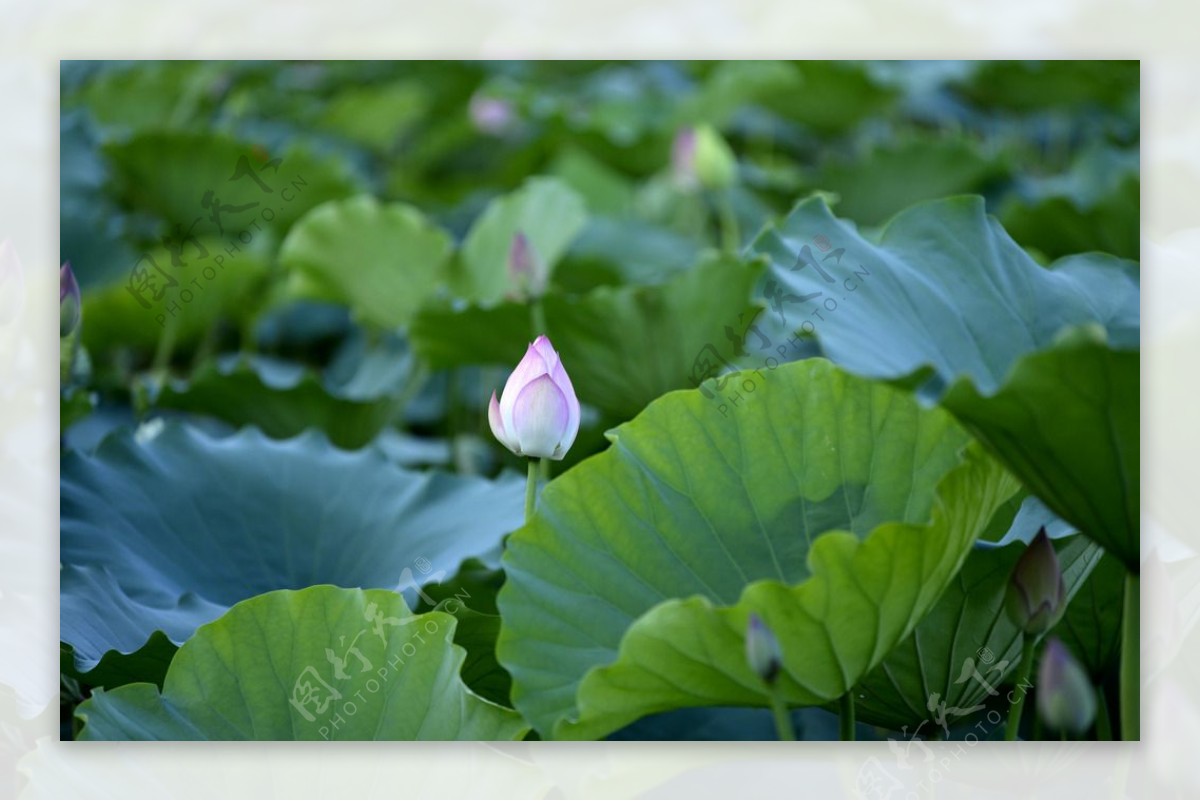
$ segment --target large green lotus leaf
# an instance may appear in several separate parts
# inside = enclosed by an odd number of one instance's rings
[[[851,223],[835,218],[820,196],[804,200],[783,220],[759,234],[752,249],[769,257],[772,266],[760,289],[769,309],[761,318],[781,339],[796,332],[817,336],[827,356],[851,371],[873,377],[898,379],[933,370],[928,388],[934,394],[965,375],[987,396],[999,389],[1020,357],[1052,345],[1065,329],[1094,322],[1104,326],[1116,347],[1138,347],[1140,285],[1135,265],[1102,255],[1073,257],[1048,270],[1035,263],[985,211],[982,198],[970,196],[920,203],[895,216],[885,227],[877,243],[862,236]]]
[[[514,680],[513,701],[544,736],[579,738],[602,736],[647,714],[688,706],[766,705],[762,684],[745,663],[743,640],[748,614],[757,611],[781,640],[785,665],[779,688],[794,705],[821,705],[844,694],[908,634],[949,583],[997,508],[1017,490],[1017,483],[977,448],[944,410],[922,408],[908,393],[847,375],[820,358],[782,365],[758,378],[757,389],[738,408],[723,412],[701,389],[670,393],[611,434],[615,444],[547,485],[534,518],[509,538],[504,559],[507,580],[497,600],[503,623],[497,653]]]
[[[467,653],[453,642],[457,619],[441,611],[412,616],[399,593],[317,586],[298,591],[277,590],[239,603],[217,620],[201,627],[173,658],[161,695],[153,684],[139,683],[96,693],[75,711],[85,724],[79,738],[85,740],[508,740],[521,738],[529,728],[516,713],[476,696],[459,677]]]
[[[981,192],[1007,172],[1007,166],[1001,158],[965,137],[910,137],[848,158],[833,158],[821,166],[813,180],[816,189],[832,192],[839,196],[838,212],[862,225],[878,225],[913,203],[968,192]]]
[[[518,191],[493,200],[472,226],[463,243],[457,289],[462,296],[485,305],[496,303],[506,295],[510,287],[508,259],[514,236],[523,232],[537,258],[550,274],[587,221],[585,201],[561,180],[550,178],[530,178]]]
[[[763,265],[724,257],[708,259],[659,286],[599,287],[582,296],[551,294],[543,298],[547,332],[560,354],[580,400],[626,420],[652,400],[671,390],[693,386],[708,375],[695,376],[697,364],[712,343],[723,344],[755,317],[749,298]],[[489,308],[472,307],[462,310],[427,308],[419,314],[410,333],[414,350],[435,368],[471,364],[517,365],[532,337],[528,309],[513,302]]]
[[[181,266],[173,266],[169,248],[156,247],[142,253],[127,264],[119,280],[85,292],[83,299],[83,314],[87,324],[81,327],[81,340],[98,363],[120,348],[136,348],[145,353],[152,353],[164,336],[170,337],[175,348],[194,346],[222,320],[238,326],[254,312],[270,269],[264,240],[255,241],[231,254],[226,252],[224,242],[214,238],[199,238],[200,251],[188,244]],[[134,279],[135,270],[153,277],[152,283],[145,285]]]
[[[316,123],[317,128],[329,131],[381,153],[387,153],[394,148],[402,134],[413,127],[426,112],[430,102],[430,87],[415,80],[399,80],[380,85],[346,86],[324,103]]]
[[[661,284],[700,261],[702,243],[665,228],[632,218],[626,219],[592,217],[572,246],[555,278],[556,286],[570,292],[582,293],[600,285],[636,284],[640,285]]]
[[[946,394],[941,402],[1050,508],[1136,571],[1140,560],[1140,358],[1138,350],[1114,350],[1087,329],[1079,329],[1051,350],[1031,354],[1017,364],[1004,387],[992,397],[984,396],[967,380],[960,380]]]
[[[92,670],[107,653],[113,671],[124,655],[135,655],[158,630],[177,645],[236,602],[271,590],[327,583],[350,587],[389,588],[415,592],[417,586],[445,579],[467,558],[478,557],[493,568],[498,562],[501,538],[523,521],[523,480],[510,474],[495,480],[401,469],[375,448],[352,452],[339,450],[313,430],[287,441],[271,440],[253,428],[219,439],[185,425],[153,421],[135,432],[120,430],[106,438],[92,455],[71,451],[62,457],[61,500],[61,640],[73,650],[78,670]]]
[[[1000,208],[999,217],[1010,234],[1028,248],[1034,248],[1052,259],[1075,253],[1098,250],[1124,258],[1138,259],[1140,251],[1140,185],[1138,152],[1093,148],[1082,153],[1064,175],[1021,181],[1017,193],[1009,197]]]
[[[706,123],[722,128],[731,123],[739,112],[749,105],[765,102],[774,98],[786,102],[789,98],[794,103],[804,96],[804,81],[796,64],[765,60],[747,60],[743,61],[724,61],[717,63],[693,93],[681,100],[672,115],[672,121],[676,127]]]
[[[504,580],[504,572],[497,567],[492,567],[477,559],[469,559],[459,566],[454,575],[443,582],[428,584],[423,588],[416,611],[444,611],[454,615],[459,621],[455,641],[467,650],[468,656],[462,673],[465,681],[476,692],[487,699],[510,706],[511,676],[497,661],[494,647],[502,624],[496,608],[496,596]]]
[[[295,295],[345,303],[363,321],[386,329],[406,325],[419,307],[447,277],[446,268],[453,246],[447,234],[428,221],[416,208],[402,204],[382,204],[368,195],[328,203],[316,208],[295,225],[280,248],[279,261],[292,272],[292,285]]]
[[[1087,579],[1053,632],[1068,648],[1097,683],[1116,674],[1121,646],[1121,626],[1123,613],[1125,568],[1119,559],[1110,554],[1105,553]]]
[[[1135,60],[1112,61],[1090,60],[1051,60],[1047,61],[978,61],[973,73],[957,82],[957,90],[972,102],[983,107],[1021,112],[1051,111],[1059,115],[1068,110],[1087,111],[1099,108],[1127,110],[1131,103],[1135,126],[1140,78],[1140,63]]]
[[[876,243],[863,238],[851,224],[834,218],[820,197],[802,201],[786,219],[761,233],[753,247],[772,261],[761,291],[770,308],[761,318],[784,353],[795,333],[815,335],[826,355],[853,373],[919,384],[925,398],[939,399],[1055,513],[1135,567],[1138,547],[1138,411],[1139,284],[1137,266],[1100,254],[1067,258],[1048,269],[1039,266],[984,211],[982,198],[964,197],[919,204],[892,218]]]
[[[435,610],[453,614],[459,623],[454,641],[468,652],[461,672],[464,682],[477,694],[493,702],[504,705],[510,705],[511,678],[506,670],[498,663],[495,653],[495,644],[501,628],[501,620],[498,615],[476,612],[455,598],[439,604]]]
[[[64,99],[64,106],[82,104],[100,125],[119,135],[148,130],[185,129],[208,125],[207,120],[222,93],[216,84],[231,77],[234,65],[217,61],[173,61],[131,62],[100,71],[79,89]]]
[[[59,213],[60,261],[70,262],[82,290],[86,291],[124,277],[139,258],[129,240],[131,225],[128,217],[105,190],[110,180],[109,172],[99,153],[98,135],[88,114],[81,110],[64,111],[60,118],[59,157],[60,163]]]
[[[227,354],[204,364],[185,380],[172,380],[162,387],[152,401],[158,407],[214,416],[238,426],[253,425],[275,438],[291,437],[312,426],[325,432],[336,446],[353,449],[366,445],[399,414],[405,400],[401,393],[412,368],[412,360],[401,342],[390,339],[371,349],[358,348],[351,364],[335,364],[322,375],[302,364],[255,354]]]
[[[796,120],[823,134],[832,134],[850,129],[872,115],[886,114],[898,98],[898,92],[878,79],[866,64],[834,60],[810,60],[795,62],[804,81],[798,92],[778,95],[768,106],[787,118]]]
[[[238,141],[223,135],[190,131],[154,131],[139,134],[104,147],[114,170],[114,192],[129,206],[154,215],[195,235],[222,238],[231,248],[237,245],[242,231],[253,237],[259,230],[270,229],[282,234],[307,211],[331,199],[348,197],[362,191],[362,181],[344,164],[330,157],[317,156],[299,144],[274,154],[257,145]]]
[[[498,612],[496,608],[496,596],[504,581],[503,571],[478,559],[469,559],[459,566],[453,577],[448,577],[445,581],[429,584],[424,587],[421,602],[417,607],[418,611],[425,611],[433,606],[453,600],[466,604],[475,613],[497,616]]]
[[[552,175],[562,181],[583,199],[589,213],[624,217],[631,212],[634,198],[634,187],[630,179],[577,146],[571,145],[558,154],[550,168]]]
[[[1013,567],[1041,526],[1045,526],[1056,548],[1069,600],[1076,595],[1103,554],[1100,547],[1061,522],[1035,498],[1027,498],[1005,537],[999,542],[978,541],[950,586],[909,637],[889,653],[884,661],[856,686],[856,711],[859,721],[929,737],[984,709],[990,695],[1002,692],[1001,685],[1016,672],[1021,653],[1021,634],[1005,612],[1004,598]]]
[[[91,669],[82,669],[76,662],[74,646],[60,643],[60,669],[62,674],[77,680],[90,687],[113,688],[133,683],[152,683],[161,688],[173,657],[179,646],[173,642],[161,631],[155,631],[143,646],[131,655],[109,650]],[[77,568],[64,567],[61,576],[72,574],[70,581],[80,583],[89,581]],[[101,591],[113,591],[114,587],[101,585]],[[211,613],[218,615],[224,610],[214,609]]]

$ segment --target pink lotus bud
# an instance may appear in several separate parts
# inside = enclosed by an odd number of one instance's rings
[[[693,189],[700,183],[696,174],[695,163],[696,137],[694,128],[684,128],[677,133],[672,143],[671,157],[673,177],[677,185],[684,189]]]
[[[676,135],[672,145],[672,169],[676,183],[683,189],[693,189],[699,186],[712,190],[728,189],[735,181],[737,176],[737,162],[733,151],[717,131],[710,124],[682,130]]]
[[[540,297],[545,291],[547,280],[547,272],[544,265],[538,257],[532,245],[523,232],[518,231],[513,237],[508,256],[508,266],[510,281],[513,288],[510,297],[516,300],[523,301],[533,297]]]
[[[752,670],[768,685],[774,685],[782,668],[782,656],[780,647],[774,632],[754,613],[750,613],[748,622],[745,643],[747,661]]]
[[[1043,721],[1050,729],[1078,735],[1083,733],[1092,725],[1096,712],[1096,702],[1094,690],[1085,671],[1062,643],[1056,638],[1051,637],[1047,642],[1039,668],[1036,687],[1038,711]]]
[[[1066,609],[1066,590],[1054,547],[1043,527],[1018,560],[1012,572],[1006,594],[1005,602],[1007,613],[1016,626],[1028,634],[1043,634],[1057,623]]]
[[[81,301],[80,290],[68,261],[60,267],[60,337],[65,337],[73,334],[81,321]]]
[[[470,100],[468,109],[471,120],[477,130],[483,133],[495,136],[501,135],[509,129],[514,121],[515,115],[511,106],[507,101],[497,98],[476,94]]]
[[[529,347],[524,357],[507,380],[500,399],[493,392],[489,405],[489,420],[493,435],[515,454],[536,458],[562,459],[575,440],[580,424],[580,406],[570,381],[557,353],[546,336],[541,334]]]

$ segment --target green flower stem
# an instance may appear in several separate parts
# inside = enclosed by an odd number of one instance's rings
[[[543,304],[540,297],[535,297],[529,302],[532,331],[533,338],[535,338],[541,335],[548,335]]]
[[[1096,706],[1097,710],[1096,721],[1096,738],[1100,741],[1111,741],[1113,736],[1109,711],[1103,684],[1096,687]]]
[[[740,236],[739,225],[732,201],[732,193],[729,189],[718,192],[716,200],[720,224],[722,247],[727,253],[736,254],[740,248]]]
[[[1016,701],[1011,705],[1005,733],[1005,740],[1012,741],[1016,740],[1027,691],[1026,687],[1029,683],[1028,679],[1032,669],[1033,658],[1037,639],[1025,633],[1022,640],[1022,658],[1016,676],[1016,689],[1018,693]]]
[[[151,368],[152,372],[156,377],[161,375],[169,368],[171,356],[174,349],[178,327],[177,318],[173,317],[171,321],[166,324],[159,339]]]
[[[796,737],[787,705],[780,693],[773,689],[769,693],[776,728],[779,740],[784,741],[795,741]]]
[[[680,210],[675,213],[675,224],[681,229],[698,240],[705,240],[708,224],[709,210],[703,194],[697,192],[688,194],[684,202],[679,205]]]
[[[541,297],[533,297],[529,302],[532,335],[534,339],[541,335],[548,335],[543,303]],[[545,482],[550,480],[550,459],[541,459],[540,464],[540,479]]]
[[[1126,574],[1123,609],[1120,675],[1120,722],[1122,740],[1135,741],[1140,739],[1140,584],[1138,574],[1130,572]]]
[[[839,731],[840,740],[845,741],[853,741],[856,739],[855,734],[855,704],[853,694],[853,688],[851,688],[840,698]]]
[[[538,476],[538,459],[530,458],[528,462],[528,467],[527,482],[525,504],[525,521],[528,522],[532,517],[535,508]]]

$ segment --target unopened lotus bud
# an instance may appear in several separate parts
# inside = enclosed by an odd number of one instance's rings
[[[477,130],[488,135],[499,136],[505,133],[511,126],[515,118],[514,112],[510,103],[502,99],[475,94],[469,102],[469,114],[472,122]]]
[[[673,180],[681,188],[687,190],[696,188],[699,183],[695,165],[696,133],[694,128],[684,128],[677,133],[672,143],[671,155]]]
[[[1096,701],[1094,689],[1085,671],[1064,645],[1056,638],[1051,637],[1047,642],[1039,668],[1036,688],[1038,712],[1047,728],[1079,735],[1087,731],[1092,724],[1096,713]]]
[[[782,657],[779,644],[774,634],[756,613],[750,613],[745,640],[747,662],[753,671],[768,685],[773,685],[777,679],[782,668]]]
[[[1063,615],[1066,607],[1066,589],[1054,546],[1043,527],[1019,558],[1011,575],[1006,593],[1005,604],[1008,615],[1017,627],[1027,634],[1036,635],[1044,633],[1053,627]]]
[[[520,456],[561,460],[575,441],[580,421],[580,406],[569,378],[557,353],[546,336],[541,335],[529,347],[524,357],[507,380],[500,398],[493,392],[489,405],[489,423],[496,438],[514,453]]]
[[[682,130],[677,134],[672,147],[672,168],[677,184],[686,189],[693,188],[698,185],[711,190],[725,189],[732,185],[736,178],[737,166],[734,154],[723,138],[712,126],[702,125],[695,128]]]
[[[81,321],[81,299],[79,287],[69,263],[65,263],[60,268],[60,337],[65,337],[74,333]]]
[[[540,297],[545,292],[548,276],[544,263],[540,260],[532,244],[523,232],[518,232],[513,236],[508,256],[508,269],[512,290],[509,295],[514,299],[522,301],[532,298]]]

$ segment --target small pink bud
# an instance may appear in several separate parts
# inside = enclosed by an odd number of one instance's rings
[[[515,119],[515,115],[511,105],[507,101],[497,98],[476,94],[469,101],[469,114],[475,128],[482,133],[494,136],[499,136],[505,133],[512,125]]]
[[[523,232],[518,231],[513,237],[508,256],[508,269],[511,284],[513,288],[510,294],[511,298],[522,301],[532,298],[540,297],[545,291],[547,279],[547,272],[531,243]]]
[[[697,127],[684,129],[678,132],[672,144],[672,170],[676,184],[682,189],[691,190],[700,187],[711,190],[723,190],[729,188],[737,179],[737,161],[733,152],[717,130],[710,125],[702,125]]]
[[[672,143],[671,157],[672,165],[672,174],[677,185],[684,189],[692,189],[699,185],[695,164],[696,139],[695,128],[684,128],[677,133]]]

